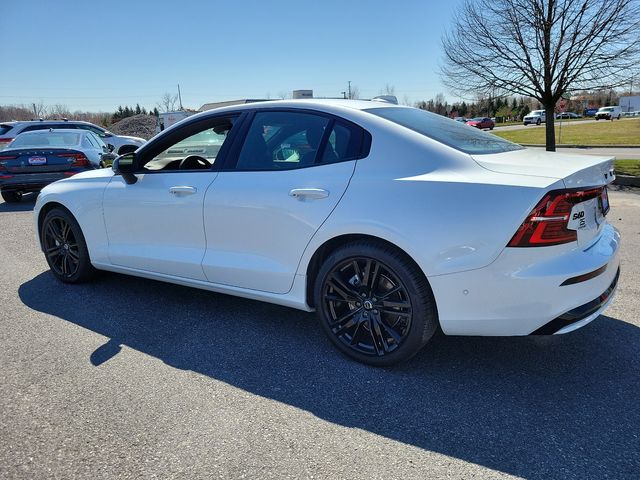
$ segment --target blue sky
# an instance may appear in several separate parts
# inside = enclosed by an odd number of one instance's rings
[[[46,104],[64,104],[72,110],[111,111],[120,105],[156,106],[164,92],[175,92],[179,82],[185,107],[198,108],[202,103],[241,98],[275,98],[296,89],[313,89],[315,96],[339,96],[347,87],[348,80],[358,87],[362,98],[378,95],[387,84],[393,85],[400,101],[406,96],[410,101],[425,100],[445,91],[437,74],[440,57],[440,37],[462,0],[436,1],[333,1],[314,2],[279,0],[195,1],[107,0],[103,1],[59,0],[23,0],[3,3],[0,43],[11,48],[3,48],[2,73],[0,80],[0,105],[42,102]]]

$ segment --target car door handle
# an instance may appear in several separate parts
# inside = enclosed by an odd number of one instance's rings
[[[179,196],[193,195],[193,194],[197,193],[197,188],[190,186],[174,186],[169,188],[169,191],[172,195]]]
[[[327,198],[329,195],[329,191],[323,189],[313,188],[302,188],[300,189],[293,189],[289,191],[289,196],[300,199],[318,199]]]

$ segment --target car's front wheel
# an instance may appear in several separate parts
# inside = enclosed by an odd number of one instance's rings
[[[537,119],[536,124],[537,125],[539,126],[541,123],[541,119]]]
[[[8,203],[17,203],[21,201],[22,197],[22,192],[18,191],[1,191],[0,193],[4,201]]]
[[[388,366],[407,360],[416,354],[434,334],[438,321],[434,298],[427,280],[415,264],[403,254],[392,247],[373,241],[360,241],[343,246],[332,253],[322,264],[315,283],[314,299],[321,326],[334,345],[345,354],[358,361],[375,366]]]
[[[40,234],[43,250],[48,264],[53,274],[61,281],[67,283],[79,283],[91,279],[97,271],[91,264],[86,242],[79,225],[75,219],[67,210],[60,208],[54,208],[45,215]]]

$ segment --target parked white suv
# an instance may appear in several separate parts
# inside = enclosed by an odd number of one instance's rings
[[[523,121],[525,126],[529,124],[534,124],[539,125],[544,122],[546,122],[546,115],[544,110],[534,110],[524,117]]]
[[[595,115],[595,119],[598,120],[603,119],[612,120],[615,118],[620,119],[622,115],[622,111],[620,106],[606,106],[599,109]]]
[[[112,133],[103,128],[88,122],[80,121],[56,120],[37,120],[35,121],[28,121],[6,122],[0,124],[0,150],[3,150],[20,133],[37,130],[50,129],[76,129],[89,130],[97,135],[109,146],[113,146],[113,152],[117,154],[122,154],[134,151],[147,141],[143,138],[127,136],[120,136]]]

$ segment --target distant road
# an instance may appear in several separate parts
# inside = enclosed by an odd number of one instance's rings
[[[522,124],[502,126],[496,125],[495,129],[501,131],[517,130],[521,129],[530,128],[545,128],[544,122],[539,126],[532,124],[526,126]],[[565,127],[593,123],[607,121],[605,120],[598,121],[594,119],[589,120],[573,121],[563,121],[561,126]],[[629,120],[633,118],[624,118],[619,121]],[[559,120],[556,120],[556,127],[560,124]],[[615,120],[616,122],[619,120]]]

